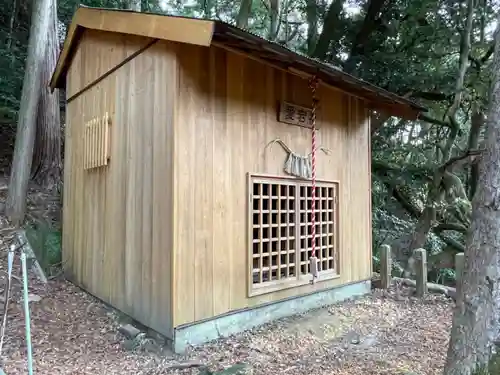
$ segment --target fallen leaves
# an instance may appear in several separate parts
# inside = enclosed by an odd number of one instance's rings
[[[413,297],[411,289],[400,285],[389,291],[375,289],[372,295],[285,319],[227,338],[218,340],[196,348],[190,348],[183,357],[164,350],[152,350],[153,345],[134,345],[132,350],[125,349],[127,338],[118,332],[120,315],[102,303],[65,280],[54,280],[42,285],[31,272],[29,284],[35,374],[99,374],[174,375],[215,374],[237,364],[247,364],[253,375],[283,374],[290,375],[357,375],[362,374],[385,375],[400,375],[411,372],[416,375],[436,375],[441,373],[447,350],[453,301],[442,295],[429,295],[423,300]],[[4,370],[9,375],[26,374],[26,348],[20,282],[14,281],[4,346]],[[6,279],[6,255],[0,253],[0,296]],[[20,280],[19,261],[16,257],[14,280]]]
[[[145,351],[126,351],[122,344],[125,339],[118,331],[119,323],[115,312],[65,280],[55,280],[44,286],[32,276],[30,280],[30,293],[39,297],[30,302],[32,322],[32,338],[36,374],[198,374],[198,367],[208,366],[211,371],[220,371],[237,363],[248,363],[254,374],[318,375],[398,374],[411,370],[416,374],[434,375],[440,372],[444,362],[450,326],[452,302],[444,297],[430,295],[423,301],[408,295],[404,301],[394,299],[387,291],[375,290],[371,296],[277,321],[271,324],[199,347],[190,349],[185,356],[169,354],[161,356]],[[20,285],[15,285],[9,314],[5,345],[5,370],[7,374],[24,374],[26,370],[26,352],[24,336],[24,319],[21,302]],[[0,270],[7,265],[1,260]]]

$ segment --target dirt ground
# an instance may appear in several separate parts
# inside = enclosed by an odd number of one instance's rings
[[[440,295],[430,295],[423,300],[413,297],[411,288],[396,287],[389,291],[375,289],[369,296],[278,321],[232,337],[218,340],[190,350],[183,356],[174,355],[156,339],[141,339],[136,346],[117,331],[125,317],[62,278],[49,281],[46,285],[37,280],[32,270],[29,281],[34,373],[38,375],[71,374],[111,375],[116,374],[152,375],[161,374],[202,374],[200,367],[178,370],[179,364],[203,364],[208,371],[219,371],[238,363],[246,363],[255,375],[390,375],[436,375],[441,373],[447,349],[453,304],[452,300]],[[7,329],[1,358],[6,375],[26,374],[26,347],[22,303],[19,261],[16,257],[12,299],[8,310]],[[30,215],[58,221],[59,204],[36,190],[29,193],[28,206]],[[2,297],[6,276],[6,252],[0,250],[0,295]],[[3,230],[7,223],[0,216],[0,248],[5,249]],[[0,202],[4,201],[5,189],[0,189]],[[0,314],[4,312],[0,300]]]
[[[185,356],[177,356],[160,347],[160,343],[146,340],[134,350],[118,330],[121,315],[65,280],[54,280],[43,286],[31,272],[30,282],[32,338],[35,374],[199,374],[199,369],[171,369],[173,364],[197,361],[206,365],[212,371],[219,371],[236,363],[247,363],[253,370],[253,374],[321,375],[406,374],[432,375],[441,373],[446,353],[453,302],[443,296],[430,296],[422,300],[412,297],[411,290],[396,288],[390,292],[375,290],[369,296],[272,323],[257,329],[191,349]],[[14,295],[8,311],[7,329],[3,351],[4,369],[7,375],[26,373],[26,349],[24,335],[24,317],[22,309],[21,282],[14,280]],[[3,253],[0,262],[0,292],[5,279],[6,260]],[[15,275],[21,277],[17,263]]]

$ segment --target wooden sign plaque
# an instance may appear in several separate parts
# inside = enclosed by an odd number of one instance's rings
[[[294,125],[310,128],[312,127],[312,109],[284,101],[281,101],[279,108],[279,112],[278,121],[289,124]]]

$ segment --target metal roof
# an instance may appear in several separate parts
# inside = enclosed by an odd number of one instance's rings
[[[80,36],[84,28],[146,36],[153,38],[208,46],[219,45],[241,52],[282,69],[304,76],[315,76],[323,83],[364,99],[369,107],[396,116],[411,119],[417,118],[421,112],[426,112],[425,108],[412,101],[355,77],[343,71],[339,68],[296,52],[280,44],[273,42],[223,21],[202,19],[133,11],[80,6],[75,13],[69,28],[67,37],[50,84],[51,88],[64,87],[66,73]]]

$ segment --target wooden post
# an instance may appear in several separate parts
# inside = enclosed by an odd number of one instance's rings
[[[391,284],[392,268],[391,249],[392,248],[388,245],[383,244],[380,249],[380,260],[381,264],[380,268],[381,284],[381,289],[388,289]]]
[[[415,249],[413,253],[414,258],[416,263],[416,292],[418,297],[422,297],[428,292],[427,285],[427,264],[426,249]]]
[[[455,264],[456,284],[456,285],[457,290],[459,286],[463,275],[464,263],[465,262],[464,253],[457,253],[455,256]]]

